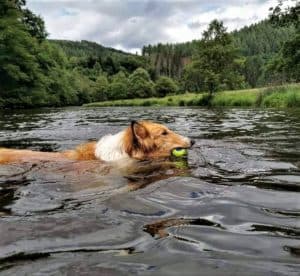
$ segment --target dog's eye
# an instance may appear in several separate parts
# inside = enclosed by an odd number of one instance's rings
[[[168,135],[168,132],[165,130],[164,130],[161,135],[165,135],[163,136]]]

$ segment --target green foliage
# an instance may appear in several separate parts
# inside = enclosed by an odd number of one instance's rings
[[[83,74],[87,70],[89,71],[89,75],[95,80],[97,77],[97,73],[92,71],[96,64],[105,73],[109,76],[111,76],[121,71],[131,74],[135,70],[140,67],[145,68],[150,70],[151,69],[146,59],[143,57],[126,53],[122,51],[110,48],[105,47],[94,42],[84,41],[86,40],[79,41],[57,40],[50,40],[51,43],[57,45],[63,49],[66,54],[70,59],[73,66],[77,68],[81,68]]]
[[[285,77],[285,81],[296,82],[300,81],[300,16],[300,2],[296,1],[295,5],[289,6],[283,8],[284,1],[278,1],[278,5],[274,8],[272,8],[272,12],[270,16],[270,19],[273,24],[278,27],[293,25],[296,30],[296,34],[290,38],[284,43],[282,48],[278,55],[271,60],[268,65],[268,69],[274,74],[279,74]]]
[[[273,26],[269,20],[265,20],[260,22],[243,28],[237,31],[231,32],[233,46],[238,50],[243,59],[243,69],[238,71],[244,76],[246,83],[241,86],[249,85],[252,87],[262,86],[269,83],[277,82],[278,78],[278,74],[272,78],[270,77],[270,73],[265,70],[268,62],[277,54],[281,51],[282,45],[288,40],[295,35],[295,27],[290,24],[281,27]],[[165,75],[177,79],[181,79],[181,87],[187,91],[200,91],[202,80],[201,78],[190,65],[192,58],[199,50],[199,40],[195,40],[191,42],[172,44],[161,44],[144,46],[142,52],[144,57],[147,58],[155,69],[155,76]],[[224,89],[221,84],[220,89]],[[282,75],[279,79],[283,79]]]
[[[137,97],[144,98],[150,97],[154,95],[154,85],[150,78],[149,74],[146,70],[142,68],[137,68],[129,77],[128,98],[133,98]]]
[[[228,91],[217,93],[213,98],[211,102],[212,107],[213,106],[220,106],[247,107],[251,107],[255,106],[257,99],[256,101],[258,94],[258,90],[255,89],[253,90]]]
[[[287,74],[289,80],[293,82],[299,82],[300,80],[300,31],[298,32],[294,38],[286,42],[284,45],[281,53],[283,60],[282,64],[284,72]]]
[[[199,75],[199,68],[201,68],[201,64],[198,64],[197,60],[192,63],[189,63],[184,69],[184,70],[181,81],[183,88],[186,91],[194,92],[201,91],[203,82],[203,77],[200,73]]]
[[[109,83],[107,78],[106,75],[99,75],[97,79],[96,78],[95,87],[95,92],[94,99],[97,101],[104,101],[108,99],[109,97]]]
[[[25,26],[26,30],[30,33],[30,35],[38,39],[38,41],[42,41],[46,38],[48,34],[46,31],[44,22],[41,17],[36,15],[33,13],[28,9],[24,9],[22,12],[22,22]]]
[[[128,80],[124,72],[120,72],[113,76],[111,82],[108,87],[108,98],[111,99],[124,99],[128,97]]]
[[[299,29],[300,27],[300,2],[297,0],[292,0],[293,4],[290,2],[292,1],[283,0],[278,0],[278,5],[269,9],[273,12],[271,12],[270,17],[271,22],[275,25],[280,26],[288,26],[292,24],[297,28]],[[289,1],[291,5],[285,6],[284,4]]]
[[[160,97],[163,97],[167,95],[168,94],[175,94],[178,90],[179,89],[175,82],[170,78],[165,76],[161,76],[156,82],[155,87],[156,95]]]
[[[252,56],[249,56],[245,61],[243,70],[243,74],[245,77],[246,82],[253,88],[258,86],[260,77],[261,77],[263,69],[264,61],[260,55],[256,55]]]
[[[43,23],[40,18],[35,16],[27,10],[22,9],[26,1],[11,1],[5,0],[0,3],[1,16],[0,21],[0,88],[1,105],[5,107],[24,107],[47,106],[56,106],[78,104],[79,98],[73,85],[71,72],[68,70],[67,59],[62,51],[58,48],[44,40],[46,35]]]
[[[18,6],[9,0],[1,2],[0,7],[2,14],[0,18],[0,94],[2,98],[7,104],[12,106],[17,105],[22,102],[21,96],[24,98],[24,103],[32,104],[31,91],[40,89],[41,99],[45,96],[45,90],[41,89],[44,87],[46,81],[38,62],[39,46],[36,40],[32,38],[20,20],[22,13]]]
[[[211,93],[216,92],[221,87],[224,89],[234,89],[242,87],[243,82],[243,78],[240,73],[241,67],[239,60],[239,56],[237,51],[233,45],[231,36],[227,33],[223,23],[215,20],[210,23],[207,31],[203,32],[203,40],[198,43],[198,50],[190,65],[185,69],[184,76],[184,82],[185,82],[194,89],[209,91]]]
[[[214,20],[203,34],[203,39],[185,43],[149,45],[142,48],[143,56],[134,55],[86,41],[46,40],[47,33],[43,19],[25,8],[26,0],[1,0],[0,5],[0,108],[77,105],[95,101],[105,101],[110,99],[147,98],[156,95],[162,97],[182,90],[195,92],[204,91],[214,92],[222,90],[261,86],[269,83],[300,82],[300,62],[299,3],[284,10],[280,2],[271,13],[271,22],[267,20],[228,34],[222,22]],[[224,101],[221,93],[216,93],[215,98],[208,94],[191,95],[187,94],[178,97],[152,98],[136,103],[144,106],[161,104],[166,105],[206,105],[214,103],[218,105],[255,105],[272,106],[276,102],[284,102],[284,106],[298,105],[298,92],[278,94],[260,94],[253,98],[253,94],[237,93],[243,97],[227,94]],[[122,99],[122,104],[131,104]],[[180,80],[181,90],[176,84]],[[152,80],[156,80],[155,86]]]
[[[277,107],[281,108],[296,107],[300,108],[300,85],[289,85],[287,86],[280,86],[261,89],[254,89],[230,91],[225,91],[216,93],[212,96],[208,93],[199,94],[193,93],[187,93],[183,95],[174,95],[161,98],[135,99],[108,101],[87,104],[84,106],[89,106],[93,107],[97,106],[101,107],[106,106],[203,106],[226,107]]]

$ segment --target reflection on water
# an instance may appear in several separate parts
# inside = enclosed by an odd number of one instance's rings
[[[96,161],[74,162],[47,162],[36,164],[0,165],[0,274],[7,275],[57,274],[120,275],[136,274],[179,275],[212,275],[299,275],[300,241],[300,111],[236,109],[215,110],[184,108],[94,108],[66,108],[0,113],[0,146],[52,151],[67,149],[87,140],[95,140],[108,133],[115,132],[127,126],[132,119],[151,119],[165,124],[174,130],[197,141],[187,160],[144,162],[114,166]]]

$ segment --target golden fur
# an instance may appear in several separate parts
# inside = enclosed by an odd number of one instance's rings
[[[125,142],[125,149],[128,155],[133,158],[142,160],[149,159],[153,159],[166,157],[170,156],[172,150],[178,147],[185,148],[189,148],[191,145],[190,140],[177,134],[169,129],[163,125],[147,121],[141,121],[143,122],[136,123],[130,128],[126,129]],[[131,141],[134,141],[134,135],[136,138],[136,143]]]

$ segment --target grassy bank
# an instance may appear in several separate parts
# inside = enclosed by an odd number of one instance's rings
[[[218,106],[229,107],[273,107],[277,108],[296,107],[300,107],[300,84],[292,84],[294,85],[279,86],[266,88],[230,91],[218,92],[210,99],[207,93],[195,94],[197,93],[189,93],[158,98],[136,99],[121,100],[97,102],[84,105],[84,106],[95,107],[120,106],[209,106],[207,105],[218,107]]]

